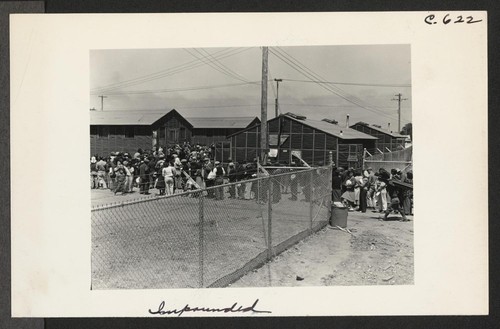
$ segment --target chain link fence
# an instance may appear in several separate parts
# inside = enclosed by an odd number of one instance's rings
[[[295,170],[284,168],[280,170],[269,170],[265,176],[178,194],[125,202],[111,205],[94,207],[91,212],[92,228],[92,289],[125,289],[225,287],[251,270],[260,266],[277,254],[326,225],[330,217],[331,194],[331,166],[308,169]]]

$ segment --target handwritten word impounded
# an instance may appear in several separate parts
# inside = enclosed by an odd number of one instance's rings
[[[170,315],[172,314],[180,316],[186,312],[198,312],[221,313],[236,313],[240,312],[243,313],[247,312],[260,313],[271,313],[271,311],[264,311],[255,309],[259,300],[260,299],[256,299],[252,306],[247,307],[239,306],[237,309],[237,303],[234,303],[231,307],[223,308],[197,307],[190,307],[187,303],[183,308],[179,309],[164,310],[165,306],[165,301],[162,301],[159,305],[157,310],[153,311],[150,309],[148,310],[150,314],[157,315]]]

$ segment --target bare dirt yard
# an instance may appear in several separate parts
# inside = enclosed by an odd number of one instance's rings
[[[143,196],[138,193],[114,196],[109,190],[92,190],[92,206],[117,203],[142,198],[153,199],[149,202],[94,212],[92,218],[92,275],[93,289],[148,288],[195,288],[200,286],[200,273],[203,272],[202,286],[206,286],[218,279],[242,267],[250,260],[266,250],[267,225],[267,205],[250,200],[226,199],[222,202],[207,198],[204,203],[205,223],[201,237],[199,222],[199,201],[195,198],[181,196],[169,199],[158,199],[154,189],[150,196]],[[261,267],[251,271],[230,286],[236,287],[362,285],[399,285],[414,284],[413,222],[398,222],[399,215],[392,214],[387,222],[378,220],[379,214],[370,211],[366,213],[350,212],[347,227],[353,234],[327,227],[297,243]],[[290,201],[287,195],[283,195],[279,203],[273,204],[272,245],[275,246],[286,239],[308,229],[310,213],[319,221],[327,218],[327,208],[316,204],[311,210],[302,193],[297,201]]]
[[[275,246],[294,236],[327,219],[328,209],[324,202],[309,203],[304,201],[304,193],[300,194],[298,200],[290,200],[286,194],[272,206],[272,222],[269,226],[268,202],[249,200],[228,199],[218,200],[203,198],[202,203],[194,194],[169,197],[157,197],[154,192],[149,196],[142,196],[150,201],[120,205],[124,201],[132,201],[134,196],[142,198],[138,193],[122,196],[115,196],[110,191],[94,190],[92,194],[92,205],[97,206],[116,202],[118,206],[93,211],[91,216],[92,228],[92,289],[169,288],[187,288],[206,287],[218,280],[244,267],[247,263],[265,251],[270,236],[272,245]],[[200,224],[200,210],[203,214],[203,225]],[[311,214],[315,219],[310,222]]]
[[[321,286],[346,285],[408,285],[414,283],[413,216],[408,216],[412,220],[408,222],[399,222],[399,214],[390,215],[388,221],[380,221],[377,214],[368,210],[368,213],[349,212],[347,227],[353,235],[340,230],[327,227],[303,240],[260,268],[249,273],[230,286],[235,287]]]

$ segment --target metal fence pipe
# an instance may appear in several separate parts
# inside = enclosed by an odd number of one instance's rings
[[[199,201],[199,284],[200,288],[203,288],[204,284],[204,198],[202,194],[200,192]]]
[[[272,193],[273,193],[271,177],[270,176],[267,180],[268,184],[268,240],[268,258],[271,259],[272,257],[272,200],[273,196]]]

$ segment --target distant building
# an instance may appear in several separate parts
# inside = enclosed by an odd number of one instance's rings
[[[185,118],[175,110],[165,111],[166,112],[150,111],[90,111],[90,134],[91,154],[106,155],[113,151],[124,152],[134,152],[138,149],[152,149],[158,146],[166,147],[187,142],[193,144],[208,145],[220,141],[225,141],[227,136],[241,130],[260,123],[258,117],[227,117],[209,118],[193,117]]]
[[[373,148],[367,148],[368,152],[372,154],[378,153],[377,148],[384,153],[389,151],[391,152],[404,149],[407,136],[390,130],[390,126],[388,126],[388,129],[383,129],[382,127],[368,124],[363,122],[359,122],[349,127],[351,128],[369,135],[376,137],[377,139]]]
[[[339,166],[361,168],[364,148],[373,148],[377,138],[347,127],[343,127],[333,122],[313,120],[289,112],[268,121],[269,143],[270,154],[277,161],[287,164],[300,161],[293,155],[297,155],[310,165],[323,165],[329,163],[329,152],[332,151],[333,161]],[[261,126],[258,124],[229,136],[230,144],[230,156],[235,161],[253,161],[260,153],[260,138]]]

